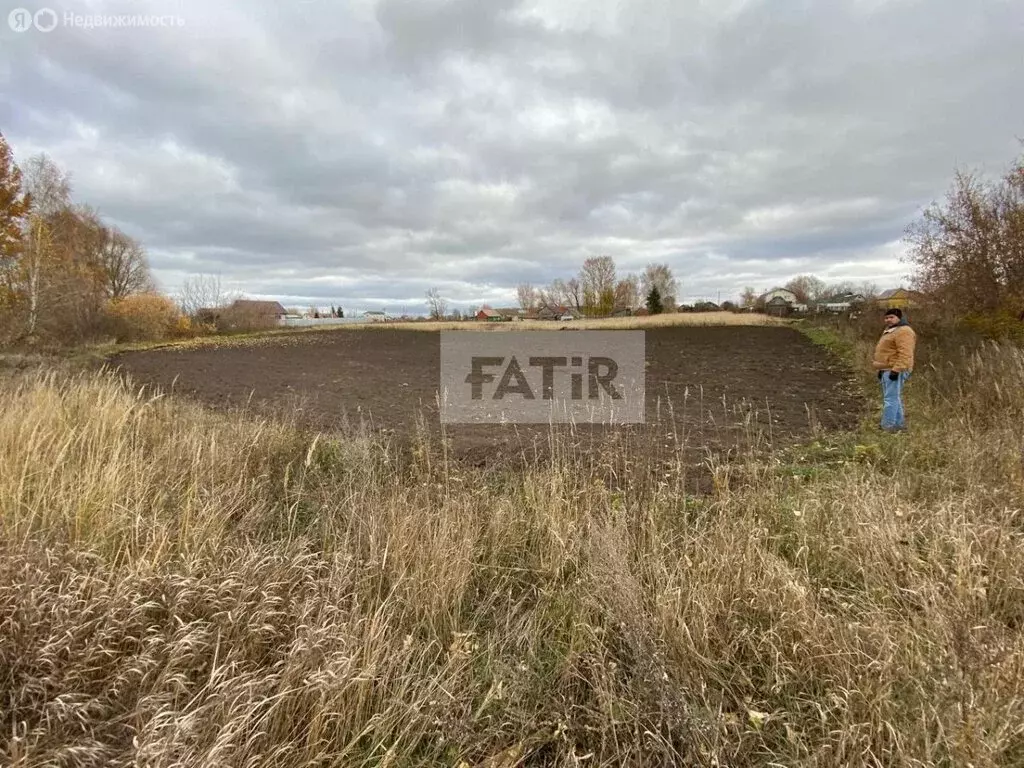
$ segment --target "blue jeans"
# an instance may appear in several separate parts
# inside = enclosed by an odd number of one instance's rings
[[[881,422],[882,429],[900,429],[905,427],[905,417],[902,396],[903,386],[910,375],[909,371],[900,372],[898,379],[894,381],[890,379],[888,370],[882,370],[881,386],[883,399]]]

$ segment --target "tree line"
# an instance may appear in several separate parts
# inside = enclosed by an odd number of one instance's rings
[[[629,273],[619,276],[613,257],[608,256],[586,258],[577,275],[567,280],[555,278],[549,286],[537,287],[529,283],[520,283],[516,288],[518,306],[529,314],[544,309],[554,312],[565,311],[587,317],[607,317],[620,312],[634,312],[643,306],[652,314],[676,310],[679,284],[668,264],[649,264],[642,274]],[[426,292],[426,301],[429,317],[434,320],[472,318],[477,314],[477,307],[471,307],[463,314],[456,309],[449,312],[449,303],[435,286]],[[479,308],[490,309],[490,305],[484,304]]]
[[[528,283],[520,284],[517,288],[518,303],[523,310],[534,311],[544,308],[556,311],[564,308],[586,317],[605,317],[624,311],[632,312],[643,306],[653,313],[676,310],[679,284],[668,264],[650,263],[641,274],[629,273],[619,276],[613,257],[599,256],[586,259],[577,274],[568,280],[556,279],[547,287],[536,287]]]
[[[37,341],[84,342],[106,333],[140,311],[140,304],[156,301],[146,253],[140,243],[103,219],[94,208],[73,203],[70,176],[45,154],[34,155],[19,167],[5,138],[0,133],[0,342]],[[147,300],[133,302],[132,297],[147,295]]]

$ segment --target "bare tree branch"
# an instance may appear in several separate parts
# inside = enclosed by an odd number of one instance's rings
[[[530,311],[535,309],[541,298],[537,289],[528,283],[522,283],[517,288],[517,297],[520,307],[525,311]]]
[[[679,294],[679,285],[668,264],[652,264],[646,267],[642,280],[643,295],[648,296],[652,288],[657,287],[662,306],[669,311],[675,311],[677,304],[677,298]]]
[[[98,264],[105,293],[109,299],[119,299],[132,294],[141,293],[152,290],[153,286],[145,253],[139,243],[116,228],[103,226],[100,249],[98,255]]]
[[[447,312],[448,305],[445,299],[442,297],[438,288],[435,287],[428,290],[426,295],[429,312],[431,319],[438,320],[443,320]]]
[[[213,275],[197,275],[186,279],[178,293],[178,304],[184,315],[194,318],[198,316],[202,310],[219,310],[226,306],[230,299],[222,289],[220,277]]]

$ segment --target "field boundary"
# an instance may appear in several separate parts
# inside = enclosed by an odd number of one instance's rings
[[[852,379],[857,382],[859,394],[863,397],[864,405],[858,419],[859,431],[870,430],[875,426],[877,391],[874,385],[875,379],[862,363],[861,359],[866,352],[866,344],[837,332],[830,328],[819,325],[809,324],[805,321],[798,321],[795,327],[813,343],[824,349],[848,370]]]
[[[674,313],[645,317],[585,319],[570,321],[552,321],[528,320],[494,323],[475,321],[371,322],[302,327],[282,327],[237,333],[212,335],[170,340],[91,345],[76,351],[72,357],[82,356],[86,359],[111,359],[123,353],[169,349],[192,349],[206,347],[233,347],[260,344],[272,339],[298,337],[319,334],[396,330],[420,332],[455,331],[473,331],[502,332],[532,330],[547,331],[570,330],[640,330],[673,327],[783,327],[792,325],[794,321],[766,315],[742,314],[727,312],[708,312],[704,313]]]

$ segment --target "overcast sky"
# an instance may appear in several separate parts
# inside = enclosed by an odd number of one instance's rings
[[[91,205],[146,246],[160,287],[173,293],[190,274],[219,274],[226,288],[287,303],[422,312],[425,291],[435,285],[456,304],[514,304],[514,285],[570,277],[588,255],[613,255],[621,273],[668,261],[681,281],[683,300],[737,296],[745,284],[764,291],[801,272],[892,287],[905,281],[901,237],[924,205],[944,195],[957,166],[999,174],[1020,151],[1024,131],[1024,4],[1016,0],[777,2],[658,0],[282,0],[49,1],[59,23],[53,31],[14,31],[3,21],[14,8],[41,9],[26,0],[3,0],[0,24],[0,125],[20,160],[43,150],[71,173],[76,201]],[[154,13],[169,17],[157,28],[75,26],[69,15]]]

